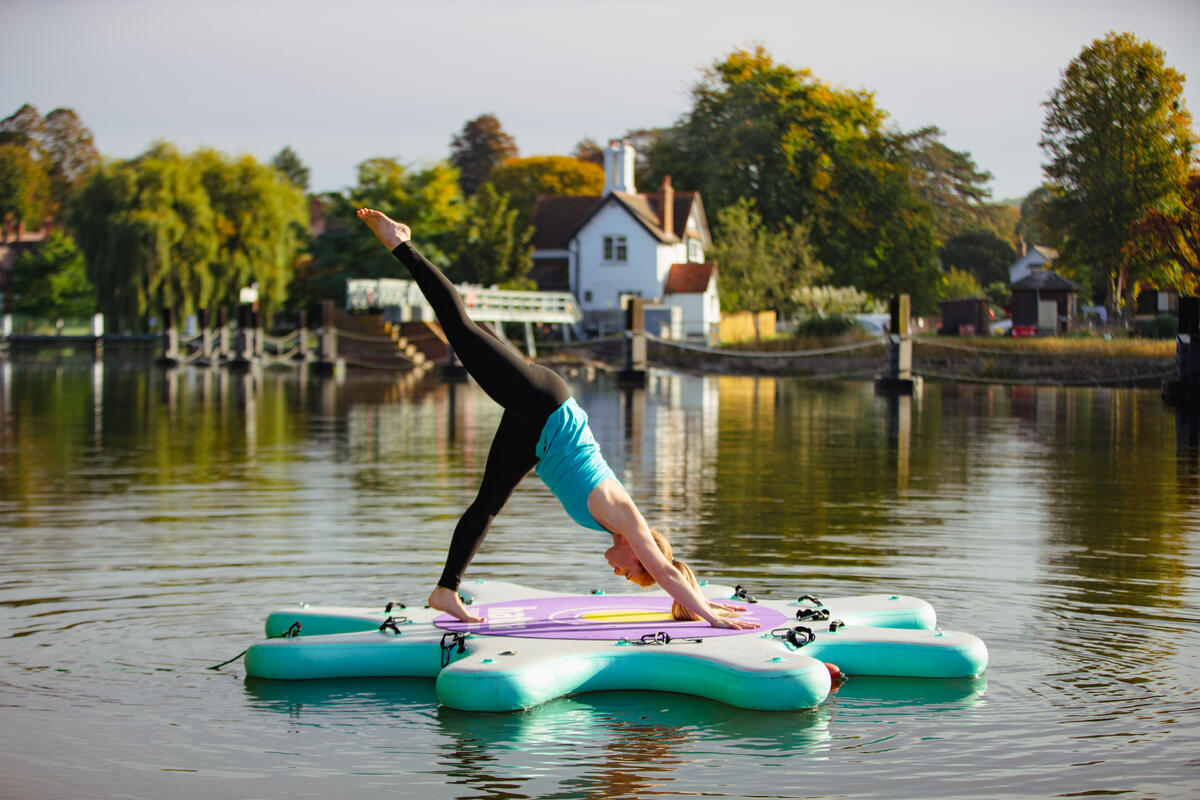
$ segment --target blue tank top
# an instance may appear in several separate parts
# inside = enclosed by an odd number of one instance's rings
[[[590,514],[587,503],[591,491],[600,483],[609,478],[616,479],[615,474],[603,458],[600,448],[588,426],[588,416],[573,398],[569,398],[552,413],[544,425],[534,453],[539,460],[535,471],[560,502],[570,517],[581,526],[607,532]]]

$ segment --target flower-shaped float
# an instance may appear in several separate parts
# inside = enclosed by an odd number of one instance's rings
[[[467,624],[432,609],[388,605],[379,609],[296,606],[273,611],[266,623],[267,639],[248,648],[245,664],[248,676],[282,680],[367,677],[434,677],[439,701],[450,708],[475,711],[506,711],[532,707],[560,696],[603,690],[651,690],[687,693],[750,709],[789,710],[818,706],[829,694],[832,680],[824,662],[835,663],[845,675],[962,678],[980,675],[987,666],[987,647],[975,635],[937,629],[934,608],[919,598],[897,595],[868,595],[822,600],[806,595],[792,601],[754,600],[738,587],[701,586],[709,598],[742,601],[749,609],[740,616],[759,623],[757,630],[714,629],[703,622],[673,621],[666,593],[562,595],[505,582],[479,581],[459,588],[464,600],[485,622]]]

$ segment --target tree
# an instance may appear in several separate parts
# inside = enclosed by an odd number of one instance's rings
[[[147,317],[158,313],[161,308],[171,308],[186,314],[198,307],[196,301],[210,291],[208,273],[219,246],[212,207],[196,167],[169,143],[159,142],[137,158],[102,165],[79,192],[70,221],[88,265],[88,276],[97,289],[100,309],[118,328],[143,329]]]
[[[56,218],[64,212],[73,194],[97,166],[100,160],[91,132],[71,109],[57,108],[43,118],[32,104],[25,104],[17,112],[0,122],[0,143],[15,145],[26,149],[34,161],[38,162],[47,176],[48,184],[44,214]]]
[[[534,156],[522,158],[512,158],[494,168],[489,179],[498,194],[509,194],[511,207],[519,211],[518,223],[522,228],[529,223],[534,202],[539,195],[598,196],[603,192],[605,177],[603,167],[568,156]]]
[[[943,270],[955,268],[971,273],[982,286],[998,281],[1005,283],[1008,279],[1008,269],[1016,259],[1016,252],[1010,245],[990,230],[976,229],[952,237],[938,252]]]
[[[604,164],[604,157],[602,148],[596,141],[589,137],[586,137],[577,142],[571,154],[571,156],[581,161],[592,163],[603,168]]]
[[[290,146],[286,146],[272,157],[270,164],[277,170],[294,186],[302,192],[307,192],[309,187],[310,170]]]
[[[943,275],[939,289],[939,299],[943,300],[982,297],[987,296],[974,274],[951,266]]]
[[[509,196],[497,194],[493,186],[485,182],[467,202],[467,212],[461,229],[456,237],[458,244],[451,271],[455,279],[489,285],[497,284],[503,288],[535,288],[525,276],[532,264],[532,246],[528,243],[533,231],[532,227],[517,228],[518,211],[509,207]]]
[[[303,192],[273,166],[262,164],[248,155],[233,159],[214,150],[204,149],[190,157],[212,208],[217,248],[195,301],[199,307],[208,308],[237,305],[240,288],[258,284],[259,310],[264,316],[283,305],[294,271],[297,257],[307,242],[309,217],[308,206]]]
[[[1135,224],[1133,247],[1151,251],[1160,263],[1164,261],[1171,263],[1176,273],[1167,277],[1165,282],[1176,285],[1181,291],[1195,293],[1200,287],[1200,172],[1193,172],[1188,178],[1177,208],[1165,212],[1158,209],[1152,209]]]
[[[935,233],[943,243],[963,231],[984,227],[990,220],[988,201],[992,192],[985,186],[992,178],[991,173],[980,170],[968,152],[951,150],[940,141],[943,131],[935,126],[928,126],[903,137],[910,163],[917,177],[920,194],[932,209]]]
[[[1015,229],[1018,237],[1029,245],[1040,244],[1059,249],[1062,239],[1062,232],[1052,227],[1048,214],[1048,208],[1054,189],[1048,184],[1037,188],[1023,199],[1020,205],[1020,218]]]
[[[1132,263],[1125,255],[1133,224],[1154,209],[1165,210],[1176,202],[1191,165],[1194,136],[1182,93],[1184,76],[1164,63],[1163,50],[1128,33],[1111,33],[1088,46],[1068,65],[1056,90],[1044,104],[1047,110],[1041,143],[1048,159],[1043,169],[1055,185],[1048,206],[1050,223],[1065,232],[1060,261],[1078,279],[1093,279],[1093,286],[1103,287],[1109,308],[1115,312],[1123,305],[1132,312],[1132,292],[1147,262]]]
[[[38,161],[30,150],[17,144],[0,144],[0,240],[7,240],[10,230],[22,223],[29,225],[35,229],[40,229],[45,216],[50,194],[50,179],[42,163]]]
[[[97,302],[96,291],[87,277],[84,256],[70,237],[61,231],[53,231],[39,247],[22,253],[13,263],[11,281],[12,302],[11,309],[16,312],[40,316],[77,318],[94,314]]]
[[[515,140],[503,130],[501,124],[495,115],[486,113],[466,122],[461,132],[452,138],[450,163],[458,169],[460,186],[464,197],[470,197],[488,177],[494,167],[506,160],[518,156],[518,150]]]
[[[828,270],[818,261],[808,240],[809,228],[805,225],[790,224],[781,232],[772,232],[765,227],[753,201],[740,197],[735,203],[722,209],[718,215],[718,234],[712,253],[720,268],[720,290],[722,306],[731,310],[760,311],[770,309],[789,312],[798,288],[813,285],[828,274]],[[756,326],[756,338],[761,335]]]
[[[775,63],[762,47],[735,51],[713,65],[692,91],[692,107],[672,128],[656,135],[650,148],[655,182],[670,173],[676,185],[699,189],[709,208],[722,209],[742,197],[751,198],[766,227],[778,231],[788,219],[810,220],[812,241],[820,261],[833,267],[834,283],[854,286],[880,296],[909,292],[918,310],[932,303],[939,273],[931,209],[918,190],[922,179],[913,166],[909,138],[885,130],[886,114],[875,106],[871,94],[834,88],[816,79],[810,72]]]

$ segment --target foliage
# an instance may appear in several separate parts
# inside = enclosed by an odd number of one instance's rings
[[[1016,259],[1016,253],[1010,245],[991,231],[982,229],[974,229],[954,236],[945,243],[939,252],[939,257],[944,270],[954,267],[970,273],[982,284],[1008,280],[1008,269]]]
[[[87,259],[88,275],[98,291],[100,309],[117,327],[138,328],[161,308],[172,308],[184,315],[200,308],[236,304],[239,288],[257,280],[264,314],[280,303],[302,241],[308,217],[303,195],[275,170],[246,157],[233,161],[211,150],[184,157],[170,144],[160,142],[136,158],[102,165],[82,188],[74,204],[71,220],[78,242]]]
[[[714,243],[712,253],[720,268],[720,290],[722,307],[731,311],[790,310],[793,289],[812,284],[828,275],[828,271],[817,259],[809,240],[809,229],[807,225],[789,223],[784,230],[777,232],[766,229],[752,199],[739,198],[735,203],[721,210],[718,217],[720,235]]]
[[[294,186],[302,192],[307,192],[309,187],[310,170],[290,146],[285,146],[270,161],[271,166],[277,170]]]
[[[1195,293],[1200,285],[1200,173],[1194,172],[1189,175],[1177,207],[1169,211],[1152,209],[1135,224],[1133,231],[1135,238],[1133,246],[1152,249],[1162,259],[1173,263],[1177,271],[1173,281],[1181,290]]]
[[[518,211],[509,207],[509,196],[498,195],[492,185],[486,183],[467,201],[467,212],[461,230],[456,237],[459,244],[453,261],[451,273],[456,279],[488,285],[498,284],[501,288],[524,289],[534,288],[532,282],[525,277],[532,263],[532,246],[528,244],[532,231],[530,227],[519,229],[517,225]]]
[[[60,231],[53,231],[38,248],[24,252],[14,260],[11,277],[12,311],[43,317],[85,317],[95,312],[97,300],[95,289],[87,278],[85,259],[72,238]]]
[[[589,137],[585,137],[576,144],[571,154],[571,156],[579,160],[595,164],[603,168],[604,160],[603,151],[599,143]]]
[[[530,222],[534,202],[539,195],[600,196],[604,187],[604,169],[596,164],[565,156],[533,156],[509,159],[495,167],[490,174],[489,180],[498,194],[508,194],[510,198],[510,207],[516,209],[519,215],[519,224],[522,228]]]
[[[886,304],[853,287],[813,286],[803,286],[792,289],[791,302],[796,309],[806,311],[813,314],[835,314],[880,313],[886,311]]]
[[[517,157],[518,149],[514,138],[504,131],[500,122],[494,114],[486,113],[466,122],[461,132],[452,138],[450,163],[459,170],[459,181],[462,193],[466,197],[472,196],[487,179],[494,167],[508,159]]]
[[[1159,314],[1142,326],[1139,332],[1142,337],[1153,339],[1173,339],[1179,334],[1179,320],[1172,314]]]
[[[986,226],[990,221],[989,205],[985,202],[990,198],[991,192],[986,185],[993,177],[990,173],[980,170],[968,152],[952,150],[940,141],[943,131],[935,126],[927,126],[904,137],[909,160],[917,178],[919,193],[932,210],[935,234],[943,242],[962,232]]]
[[[48,181],[44,212],[55,219],[64,211],[73,195],[99,164],[100,159],[91,132],[71,109],[59,108],[52,111],[43,118],[34,106],[25,103],[17,112],[0,122],[0,143],[24,148],[44,172]],[[35,221],[33,217],[25,217],[27,223]],[[40,215],[35,222],[40,226]],[[26,188],[26,192],[39,190]]]
[[[819,315],[812,316],[798,323],[793,334],[799,338],[829,338],[842,336],[856,329],[858,325],[853,318],[840,314],[826,315]]]
[[[984,294],[993,305],[1003,308],[1008,307],[1011,302],[1011,293],[1007,287],[1007,282],[994,282],[987,285],[984,289]]]
[[[8,227],[24,223],[35,229],[40,229],[49,201],[50,180],[45,168],[28,149],[16,144],[0,144],[0,226]]]
[[[1182,94],[1184,75],[1165,65],[1163,50],[1128,33],[1111,33],[1087,46],[1067,67],[1059,85],[1047,102],[1041,144],[1049,160],[1044,171],[1056,183],[1047,207],[1049,223],[1066,233],[1061,249],[1062,264],[1078,280],[1092,282],[1093,289],[1102,288],[1112,311],[1131,304],[1133,288],[1153,264],[1151,259],[1128,259],[1126,249],[1132,225],[1153,209],[1166,209],[1176,201],[1191,164],[1194,134]]]
[[[766,227],[777,230],[789,220],[810,220],[812,242],[820,261],[832,267],[835,284],[852,285],[878,296],[909,292],[917,309],[931,306],[939,270],[931,211],[919,188],[921,179],[912,162],[911,138],[884,130],[886,114],[876,107],[870,93],[836,89],[814,78],[810,72],[776,64],[761,46],[750,51],[738,50],[714,64],[692,91],[692,108],[669,131],[661,132],[650,147],[655,183],[669,173],[676,185],[701,190],[709,208],[722,209],[743,197],[753,199]]]
[[[1022,200],[1020,207],[1020,218],[1015,228],[1017,236],[1029,245],[1044,245],[1057,249],[1061,246],[1063,236],[1061,231],[1053,227],[1048,215],[1048,209],[1053,193],[1053,186],[1046,184],[1034,190]]]
[[[976,277],[969,272],[952,267],[946,271],[942,277],[939,289],[939,300],[959,299],[979,297],[986,297],[985,293]]]

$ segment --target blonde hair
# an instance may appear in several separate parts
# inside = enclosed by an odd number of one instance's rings
[[[699,593],[700,588],[694,572],[686,563],[674,558],[672,547],[665,535],[656,529],[650,529],[651,535],[666,559],[681,573],[686,581]],[[702,618],[692,612],[677,600],[672,604],[672,618],[680,621],[701,620]],[[635,583],[644,587],[654,586],[656,582],[652,576],[644,570],[634,578],[630,578]]]

